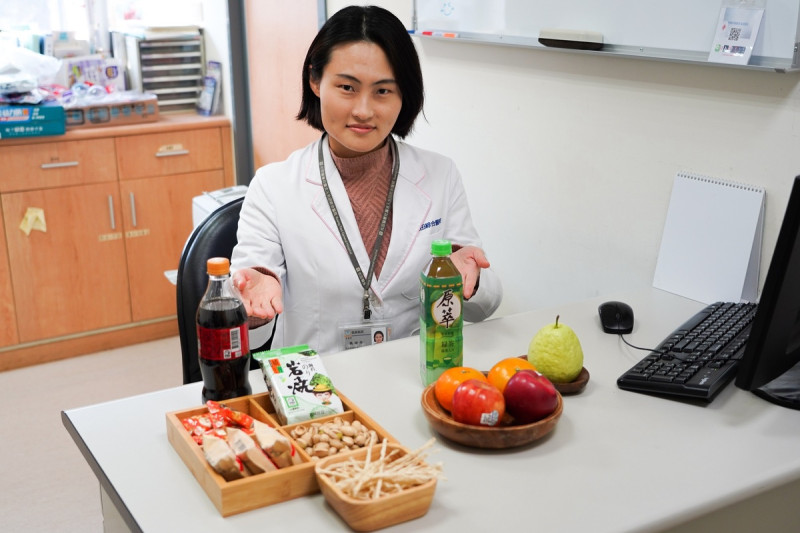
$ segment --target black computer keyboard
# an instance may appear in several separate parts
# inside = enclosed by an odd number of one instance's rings
[[[697,313],[663,340],[651,353],[617,379],[617,384],[621,389],[670,396],[685,397],[711,401],[734,376],[748,338],[757,305],[752,303],[728,303],[718,302],[710,305]]]

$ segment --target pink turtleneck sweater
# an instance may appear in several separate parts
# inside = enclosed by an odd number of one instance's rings
[[[362,239],[368,254],[371,254],[378,232],[391,180],[392,155],[387,141],[384,146],[372,152],[352,158],[341,158],[331,153],[333,160],[340,174],[349,197]],[[377,258],[375,268],[375,278],[379,277],[387,252],[392,230],[392,217],[390,212],[382,243]],[[356,236],[348,235],[349,240],[354,240]],[[368,265],[361,265],[366,269]]]

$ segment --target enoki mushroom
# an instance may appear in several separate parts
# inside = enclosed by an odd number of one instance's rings
[[[441,463],[429,466],[424,460],[427,455],[426,450],[432,446],[436,439],[431,439],[419,449],[407,454],[397,449],[389,449],[384,438],[377,458],[373,458],[374,447],[368,447],[364,461],[351,458],[335,464],[319,472],[330,477],[336,486],[347,495],[356,499],[368,500],[395,493],[423,484],[435,478],[443,479]]]

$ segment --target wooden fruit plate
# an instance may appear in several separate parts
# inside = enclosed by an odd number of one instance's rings
[[[559,392],[558,396],[558,403],[554,412],[546,418],[530,424],[520,425],[510,425],[495,427],[479,426],[464,424],[455,421],[447,410],[443,408],[435,398],[434,389],[435,384],[431,384],[424,390],[421,400],[423,411],[431,427],[441,435],[453,441],[466,446],[489,449],[506,449],[526,445],[544,437],[554,429],[563,411],[563,400]]]
[[[589,380],[590,376],[588,370],[584,367],[582,367],[581,371],[577,377],[571,382],[553,382],[554,387],[563,395],[577,394],[583,391]]]
[[[586,368],[582,367],[581,371],[573,381],[569,382],[552,382],[555,388],[563,395],[577,394],[583,391],[587,384],[590,378],[590,374]],[[527,355],[522,355],[517,358],[528,360]]]

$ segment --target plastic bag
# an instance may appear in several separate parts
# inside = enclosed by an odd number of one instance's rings
[[[52,84],[61,65],[61,60],[52,57],[39,54],[25,48],[16,47],[8,44],[0,44],[0,94],[23,93],[32,91],[40,85]]]

